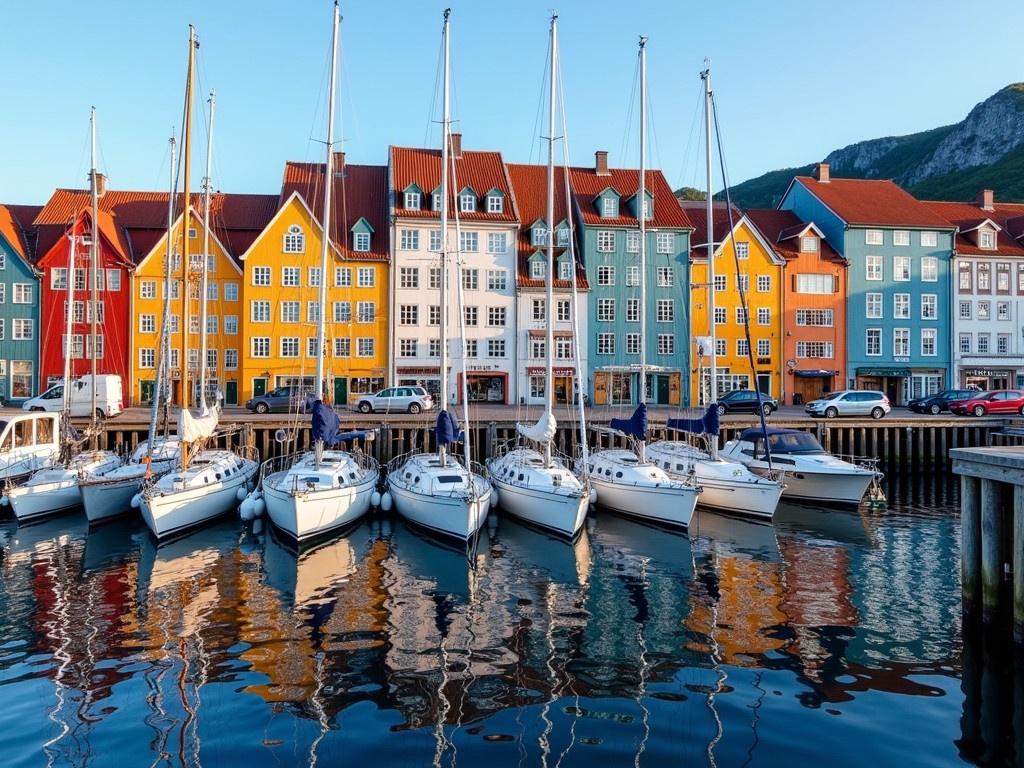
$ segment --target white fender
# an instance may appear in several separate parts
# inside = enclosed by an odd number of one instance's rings
[[[247,496],[241,503],[239,507],[239,513],[242,520],[247,522],[252,520],[254,517],[254,509],[255,503],[253,499]]]
[[[262,517],[265,510],[265,500],[261,497],[257,497],[254,502],[253,510],[254,514],[257,518]]]
[[[380,507],[382,498],[380,492],[375,490],[371,495],[371,506],[375,508]]]
[[[136,509],[140,509],[142,501],[141,495],[137,493],[132,498],[130,502],[131,508]]]
[[[248,494],[247,490],[244,485],[239,487],[236,493],[236,497],[240,502],[244,500]]]
[[[385,512],[389,512],[392,508],[393,501],[392,496],[390,492],[386,492],[382,495],[381,502],[381,509]]]

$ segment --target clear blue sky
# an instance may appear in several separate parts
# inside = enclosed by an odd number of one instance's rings
[[[636,0],[632,3],[566,0],[558,4],[572,162],[589,165],[595,149],[608,149],[612,165],[636,164],[636,126],[627,125],[635,71],[637,34],[648,34],[653,164],[663,168],[671,184],[701,185],[699,138],[695,131],[703,57],[711,56],[730,175],[734,183],[771,169],[810,162],[852,141],[925,129],[960,120],[974,104],[1011,82],[1024,80],[1019,34],[1024,25],[1024,2],[999,0],[981,9],[953,0],[830,3],[808,2]],[[323,120],[330,12],[330,0],[58,1],[6,4],[0,16],[0,66],[5,74],[0,132],[0,202],[42,203],[56,186],[84,186],[88,163],[87,121],[90,104],[98,107],[100,166],[115,188],[162,189],[166,185],[167,137],[180,120],[188,22],[199,28],[201,87],[218,91],[214,184],[225,191],[277,193],[285,160],[319,160]],[[436,145],[438,132],[432,122],[443,2],[362,2],[342,4],[344,53],[343,135],[352,162],[385,163],[387,144]],[[550,0],[515,0],[506,3],[452,2],[452,41],[456,115],[466,148],[501,150],[508,161],[538,161],[537,114],[542,92]]]

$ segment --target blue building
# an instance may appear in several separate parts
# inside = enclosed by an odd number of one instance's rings
[[[847,386],[886,392],[894,406],[905,404],[912,398],[941,390],[953,382],[950,307],[950,275],[955,227],[925,203],[921,203],[890,180],[831,179],[828,164],[821,164],[813,177],[795,176],[778,208],[792,211],[804,220],[813,220],[824,234],[827,241],[848,263],[847,299]]]
[[[28,236],[32,220],[41,208],[32,206],[0,206],[0,398],[4,402],[18,402],[38,394],[35,388],[39,364],[39,342],[41,331],[39,324],[39,278],[31,262]]]

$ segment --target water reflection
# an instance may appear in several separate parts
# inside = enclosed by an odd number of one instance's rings
[[[722,765],[804,763],[1011,761],[1022,715],[1012,708],[1014,667],[961,635],[955,489],[931,489],[879,509],[829,511],[786,504],[772,526],[701,512],[688,536],[599,512],[573,544],[507,519],[493,521],[474,549],[449,548],[394,519],[375,518],[341,538],[298,552],[263,530],[246,530],[229,520],[158,548],[137,521],[119,522],[90,531],[73,515],[26,529],[0,523],[0,727],[4,728],[3,765],[110,765],[128,753],[155,765],[195,765],[223,760],[283,766],[362,761],[454,764],[572,765],[685,762]],[[961,642],[966,643],[962,687],[959,679]],[[854,735],[856,750],[833,750]],[[925,714],[908,720],[908,705]]]

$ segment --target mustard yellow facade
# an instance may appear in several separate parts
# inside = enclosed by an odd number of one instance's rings
[[[312,388],[315,382],[322,228],[301,195],[293,192],[241,259],[243,268],[241,403],[281,386],[294,385]],[[377,391],[385,385],[388,344],[388,263],[370,257],[363,261],[349,251],[343,252],[332,246],[329,252],[327,281],[325,393],[335,404],[352,402],[361,394]],[[386,232],[369,232],[369,237],[387,237]]]
[[[781,259],[763,241],[744,216],[736,222],[731,238],[725,233],[716,233],[714,304],[719,395],[732,389],[757,388],[773,397],[780,395],[782,363],[783,276]],[[706,249],[695,249],[691,256],[691,313],[693,334],[697,339],[710,336],[710,290]],[[708,403],[710,376],[710,350],[704,350],[704,354],[695,356],[695,365],[701,375],[692,377],[692,402],[702,404]],[[745,290],[754,368],[752,373],[748,353],[740,291],[741,285]]]
[[[212,234],[209,240],[207,318],[208,392],[221,392],[228,406],[238,403],[240,365],[242,271],[220,241]],[[201,271],[204,236],[202,218],[193,212],[189,227],[189,249],[192,267],[184,281],[181,266],[183,220],[180,216],[171,231],[172,281],[170,309],[170,376],[174,403],[181,403],[182,358],[187,332],[189,376],[193,382],[198,381],[200,346],[200,303]],[[152,403],[159,352],[165,288],[165,266],[168,249],[165,234],[138,265],[132,276],[132,371],[130,399],[134,405]]]

